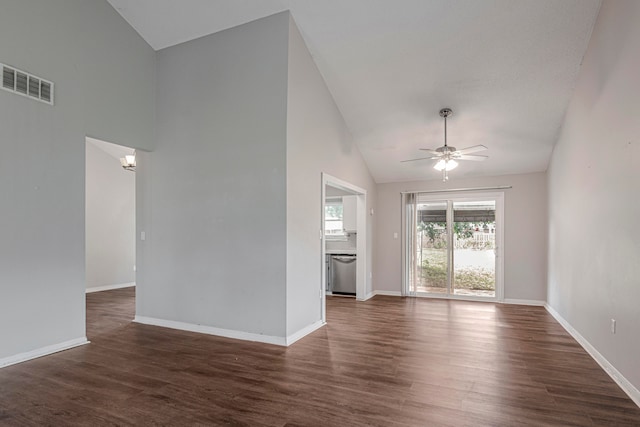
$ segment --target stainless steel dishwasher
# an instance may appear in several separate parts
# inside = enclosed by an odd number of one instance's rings
[[[351,295],[356,296],[356,255],[332,255],[330,270],[331,274],[330,287],[333,294]]]

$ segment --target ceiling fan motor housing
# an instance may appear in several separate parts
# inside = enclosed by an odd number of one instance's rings
[[[456,151],[456,147],[450,146],[444,146],[440,147],[435,150],[436,152],[445,154],[448,153],[452,153]]]

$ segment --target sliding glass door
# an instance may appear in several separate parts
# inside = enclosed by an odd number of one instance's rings
[[[403,208],[405,221],[404,251],[404,294],[472,299],[500,299],[502,294],[500,276],[499,245],[501,233],[502,203],[502,194],[469,196],[452,196],[446,197],[423,193],[404,194]]]

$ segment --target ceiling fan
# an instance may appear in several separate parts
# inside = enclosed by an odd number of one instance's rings
[[[487,150],[487,147],[483,145],[477,145],[458,150],[455,147],[447,145],[447,118],[453,114],[452,110],[448,108],[444,108],[439,111],[440,116],[444,118],[444,146],[438,148],[434,150],[430,149],[419,149],[430,154],[430,156],[421,158],[406,160],[401,162],[409,162],[423,160],[438,160],[433,168],[443,173],[443,181],[448,181],[448,172],[458,166],[457,160],[463,160],[482,161],[486,160],[489,156],[475,155],[469,155],[479,151]]]

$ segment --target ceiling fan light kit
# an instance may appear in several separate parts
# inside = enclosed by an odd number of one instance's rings
[[[439,171],[449,171],[454,169],[459,165],[456,161],[452,159],[448,160],[441,159],[434,165],[434,169],[438,170]]]
[[[452,146],[448,146],[447,141],[447,118],[454,113],[450,108],[443,108],[439,111],[439,115],[444,118],[444,146],[438,148],[434,150],[430,149],[419,149],[432,155],[428,157],[413,159],[402,161],[405,162],[424,160],[437,160],[436,164],[432,167],[437,170],[442,172],[444,182],[448,181],[448,171],[455,169],[458,165],[457,160],[465,160],[482,161],[487,159],[487,156],[475,155],[468,155],[472,153],[479,151],[487,150],[487,147],[483,145],[477,145],[459,150]]]

